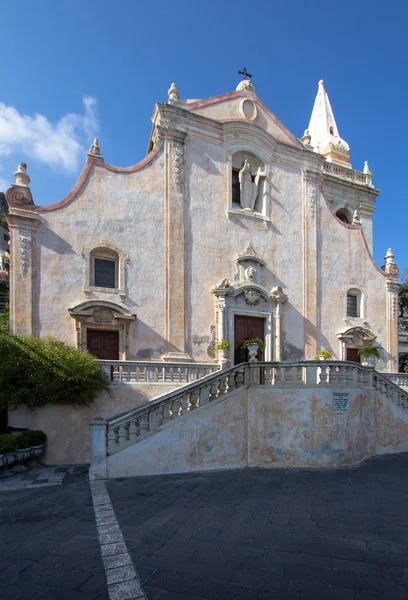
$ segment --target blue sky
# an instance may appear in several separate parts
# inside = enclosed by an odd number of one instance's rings
[[[382,190],[374,218],[374,257],[381,265],[387,247],[392,246],[400,268],[407,268],[405,190],[408,123],[406,113],[408,51],[405,32],[408,14],[408,5],[401,1],[344,0],[340,3],[317,0],[244,1],[240,0],[180,0],[148,2],[137,0],[22,0],[1,3],[0,10],[2,59],[0,65],[0,188],[11,182],[17,162],[27,162],[35,204],[46,204],[60,200],[71,188],[79,174],[92,138],[97,134],[105,161],[117,165],[131,165],[142,159],[146,152],[155,102],[166,101],[169,84],[176,80],[182,97],[203,98],[234,90],[239,80],[237,71],[245,65],[251,74],[259,97],[295,135],[301,137],[308,124],[319,79],[323,78],[332,104],[340,134],[350,144],[353,167],[362,171],[364,160],[368,160],[376,186]]]

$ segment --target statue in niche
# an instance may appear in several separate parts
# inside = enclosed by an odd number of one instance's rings
[[[246,159],[242,168],[239,172],[240,194],[240,202],[242,210],[253,211],[259,190],[260,169],[259,169],[254,181],[252,180],[251,169],[251,165],[250,160]]]

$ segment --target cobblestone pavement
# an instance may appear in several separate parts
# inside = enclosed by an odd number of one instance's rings
[[[298,599],[303,600],[408,600],[408,453],[372,459],[357,467],[335,470],[267,470],[261,469],[112,480],[106,483],[107,497],[103,483],[93,487],[99,534],[97,530],[90,486],[83,474],[69,467],[61,485],[40,484],[13,490],[3,490],[0,483],[0,599],[15,600],[47,599],[92,600],[125,600],[143,597],[135,577],[135,566],[148,600]]]
[[[108,600],[105,577],[96,530],[95,519],[89,483],[84,475],[59,485],[51,485],[7,491],[3,491],[0,484],[0,600],[29,600],[33,599],[62,600]],[[11,481],[13,476],[6,480]]]
[[[26,468],[16,467],[0,474],[0,493],[4,491],[18,490],[27,488],[48,486],[77,481],[79,479],[83,479],[88,473],[88,466],[39,466]]]
[[[107,486],[125,540],[149,600],[237,599],[370,600],[408,600],[408,454],[375,458],[356,467],[336,470],[246,470],[108,481]]]

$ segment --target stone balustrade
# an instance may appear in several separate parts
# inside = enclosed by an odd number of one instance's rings
[[[374,389],[386,400],[391,401],[401,409],[408,410],[408,392],[397,385],[390,377],[396,378],[397,374],[380,374],[370,367],[365,367],[353,362],[339,361],[260,362],[245,363],[223,370],[208,374],[143,406],[106,421],[97,419],[90,423],[91,429],[93,464],[100,460],[100,454],[104,454],[103,467],[95,468],[96,476],[104,477],[106,470],[106,458],[151,435],[163,427],[211,402],[229,397],[240,389],[259,386],[292,389],[302,386],[310,388],[357,389]],[[165,369],[172,368],[161,363],[152,368],[159,366]],[[182,365],[183,368],[190,369],[198,365]],[[163,370],[160,381],[165,381]],[[128,364],[117,361],[118,366]],[[104,361],[111,366],[113,362]],[[126,381],[131,381],[126,374]]]
[[[344,167],[326,161],[323,165],[323,171],[328,174],[343,179],[362,185],[373,187],[372,180],[372,173],[365,173],[357,171],[356,170]]]
[[[154,401],[150,402],[144,406],[107,421],[107,446],[108,454],[113,454],[153,433],[158,428],[183,416],[239,388],[249,386],[249,372],[247,364],[242,364],[225,371],[221,371],[206,376],[201,379],[165,395]]]
[[[408,391],[408,373],[381,373],[381,375],[397,385],[398,386]]]
[[[197,380],[218,370],[219,366],[214,363],[170,363],[146,361],[99,360],[99,362],[107,375],[109,380],[112,384],[127,383],[133,384],[146,383],[157,383],[170,384],[177,383],[186,384]]]

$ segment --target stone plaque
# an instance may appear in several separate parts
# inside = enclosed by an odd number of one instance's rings
[[[333,393],[333,412],[342,413],[349,412],[350,406],[350,402],[349,393]]]

